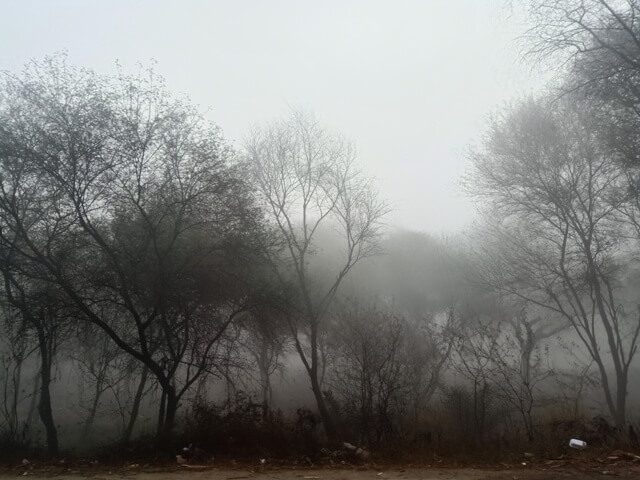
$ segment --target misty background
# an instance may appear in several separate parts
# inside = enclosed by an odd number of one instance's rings
[[[113,72],[116,60],[128,71],[154,60],[172,92],[187,95],[223,129],[226,138],[240,144],[250,124],[286,115],[291,107],[312,109],[320,120],[348,137],[358,146],[358,161],[376,181],[394,208],[387,221],[392,227],[418,229],[436,234],[458,232],[474,218],[473,206],[460,190],[458,181],[465,168],[465,148],[479,137],[488,114],[504,102],[542,87],[546,75],[521,59],[518,39],[527,28],[522,9],[506,5],[503,0],[411,1],[387,2],[353,1],[293,2],[229,1],[177,3],[163,0],[97,4],[79,1],[3,3],[0,39],[5,47],[0,58],[0,69],[18,71],[30,59],[65,50],[71,62],[105,73]]]

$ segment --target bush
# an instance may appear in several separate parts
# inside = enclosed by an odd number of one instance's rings
[[[196,445],[201,449],[220,455],[236,456],[285,457],[299,453],[301,443],[292,425],[285,422],[281,411],[267,410],[263,404],[254,402],[252,397],[243,392],[238,392],[234,398],[219,405],[209,402],[195,401],[185,420],[185,440]]]

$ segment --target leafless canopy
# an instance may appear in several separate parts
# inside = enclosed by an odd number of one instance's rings
[[[336,436],[321,390],[320,353],[323,320],[344,278],[359,261],[377,252],[383,217],[388,211],[388,205],[379,198],[369,179],[365,178],[355,167],[355,147],[342,138],[323,129],[310,114],[294,112],[289,119],[272,123],[254,130],[246,143],[249,164],[269,216],[280,235],[283,247],[282,258],[300,301],[298,313],[291,317],[290,325],[297,350],[311,379],[312,388],[329,437]],[[342,258],[334,270],[332,279],[325,283],[315,282],[309,264],[316,238],[320,232],[333,231],[342,247]],[[307,338],[307,343],[303,344],[300,334]]]
[[[629,263],[629,249],[633,246],[634,228],[623,208],[629,201],[626,176],[615,157],[600,140],[597,121],[568,102],[550,102],[531,100],[515,107],[491,126],[484,149],[473,154],[474,173],[470,180],[471,191],[482,198],[500,216],[487,228],[492,261],[486,263],[485,277],[497,288],[555,312],[572,324],[583,344],[600,369],[603,389],[612,415],[618,424],[624,424],[627,377],[630,365],[636,353],[640,326],[637,305],[623,294],[620,281],[633,265]],[[610,385],[606,365],[613,362],[616,380]]]

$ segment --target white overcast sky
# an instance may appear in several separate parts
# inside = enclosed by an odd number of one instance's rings
[[[457,186],[465,167],[465,148],[479,137],[488,114],[504,103],[538,88],[543,80],[520,60],[516,41],[525,29],[521,16],[504,6],[504,0],[315,0],[201,0],[96,1],[82,0],[0,0],[0,70],[19,71],[28,60],[65,50],[72,64],[90,67],[104,73],[114,73],[116,60],[132,71],[138,62],[157,61],[156,68],[174,92],[188,94],[223,130],[227,138],[239,145],[250,124],[286,115],[290,105],[312,110],[326,126],[339,131],[355,142],[362,169],[376,178],[380,189],[395,209],[388,219],[389,225],[440,234],[461,231],[473,218],[474,208]]]

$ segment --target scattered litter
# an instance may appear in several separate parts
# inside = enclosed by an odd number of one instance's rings
[[[621,459],[622,460],[626,460],[636,462],[640,461],[640,456],[633,453],[621,450],[614,450],[607,456],[607,460],[611,460],[613,461]]]
[[[536,456],[532,453],[528,452],[524,452],[524,457],[528,459],[531,459],[535,457]]]
[[[21,463],[23,466],[27,466],[30,465],[30,461],[28,459],[24,458]]]
[[[577,439],[571,439],[569,443],[569,446],[576,449],[583,449],[587,447],[587,443],[584,441]]]
[[[366,459],[369,458],[370,454],[366,449],[359,447],[356,446],[348,442],[343,442],[343,448],[349,452],[362,459]]]
[[[181,466],[190,470],[206,470],[210,468],[209,466],[205,465],[182,464],[181,464]]]
[[[265,458],[261,458],[260,460],[260,464],[264,465],[266,463],[266,459]]]
[[[179,465],[183,465],[187,463],[187,459],[181,455],[176,455],[176,460]]]

